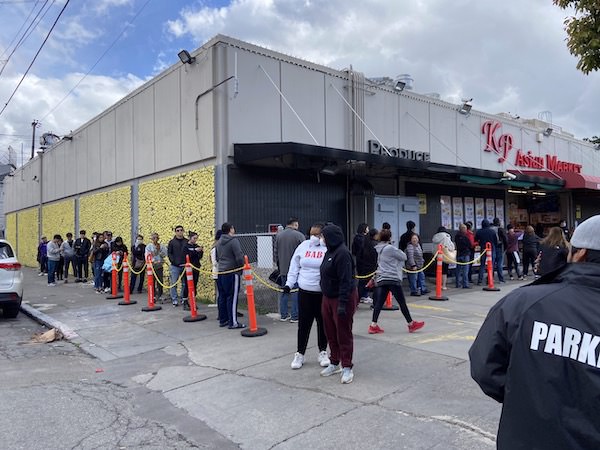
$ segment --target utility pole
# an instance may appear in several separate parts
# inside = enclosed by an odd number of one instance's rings
[[[31,154],[31,158],[29,159],[33,159],[34,158],[35,144],[35,134],[36,128],[40,127],[42,125],[41,124],[38,120],[34,119],[31,125],[32,125],[32,139]]]

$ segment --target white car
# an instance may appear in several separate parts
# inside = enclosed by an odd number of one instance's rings
[[[12,246],[8,241],[0,239],[0,308],[3,312],[4,318],[14,318],[18,315],[23,295],[23,278],[22,267],[16,257]]]

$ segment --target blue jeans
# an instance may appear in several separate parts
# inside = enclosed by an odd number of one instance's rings
[[[97,290],[102,288],[103,280],[103,272],[102,268],[103,264],[103,260],[95,260],[94,263],[94,286]]]
[[[481,255],[479,272],[478,277],[478,284],[481,284],[483,278],[484,272],[487,276],[487,266],[486,262],[487,258],[487,253],[485,249],[483,247]],[[495,249],[496,248],[492,247],[491,255],[492,259],[492,274],[493,276],[493,271],[495,259]]]
[[[48,264],[48,274],[47,272],[48,278],[48,283],[55,283],[55,274],[59,261],[56,261],[48,259],[47,266]]]
[[[177,301],[177,287],[176,283],[182,273],[185,269],[185,267],[181,267],[173,265],[170,265],[170,283],[175,286],[170,288],[170,294],[172,302]],[[181,283],[181,298],[184,298],[183,294],[184,292],[184,288],[186,280],[185,278],[182,278]]]
[[[428,292],[428,291],[425,285],[425,276],[423,271],[416,273],[408,273],[408,277],[410,289],[411,294],[418,293],[420,290],[420,293],[424,293]]]
[[[284,318],[288,316],[288,300],[291,300],[291,319],[296,320],[298,319],[298,293],[296,292],[294,293],[281,293],[280,298],[279,305],[281,318]],[[287,280],[287,275],[281,275],[282,281],[282,285],[286,285],[285,284]],[[297,284],[292,288],[296,288],[299,286]]]
[[[502,248],[496,248],[496,254],[493,267],[497,274],[498,274],[498,278],[500,282],[504,282],[503,270],[504,254]]]
[[[468,274],[470,265],[464,264],[457,264],[456,271],[456,281],[457,287],[468,288],[469,286],[469,278]],[[457,262],[464,263],[468,262],[470,257],[471,256],[467,255],[463,256],[457,256]]]

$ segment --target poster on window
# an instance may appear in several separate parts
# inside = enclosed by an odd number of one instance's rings
[[[465,223],[469,221],[474,224],[474,228],[475,228],[475,224],[474,205],[474,199],[471,197],[465,197],[464,200],[464,221]]]
[[[506,226],[504,212],[504,200],[500,199],[496,199],[495,202],[495,206],[496,210],[495,217],[497,217],[500,221],[502,225],[502,226]]]
[[[440,196],[441,216],[441,225],[448,229],[452,229],[452,213],[451,196]]]
[[[480,228],[482,220],[485,218],[485,214],[484,199],[480,198],[476,198],[475,201],[475,207],[476,221],[475,228]]]
[[[453,213],[453,229],[458,231],[460,224],[464,223],[464,218],[463,201],[462,197],[452,197]]]
[[[495,216],[495,203],[494,199],[486,199],[486,218],[490,223],[491,224]]]

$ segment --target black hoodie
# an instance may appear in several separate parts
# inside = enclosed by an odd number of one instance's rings
[[[354,264],[352,256],[344,241],[344,236],[341,228],[336,225],[327,225],[322,231],[327,248],[320,270],[321,277],[320,284],[323,295],[330,298],[338,298],[340,303],[347,303],[354,288]]]

